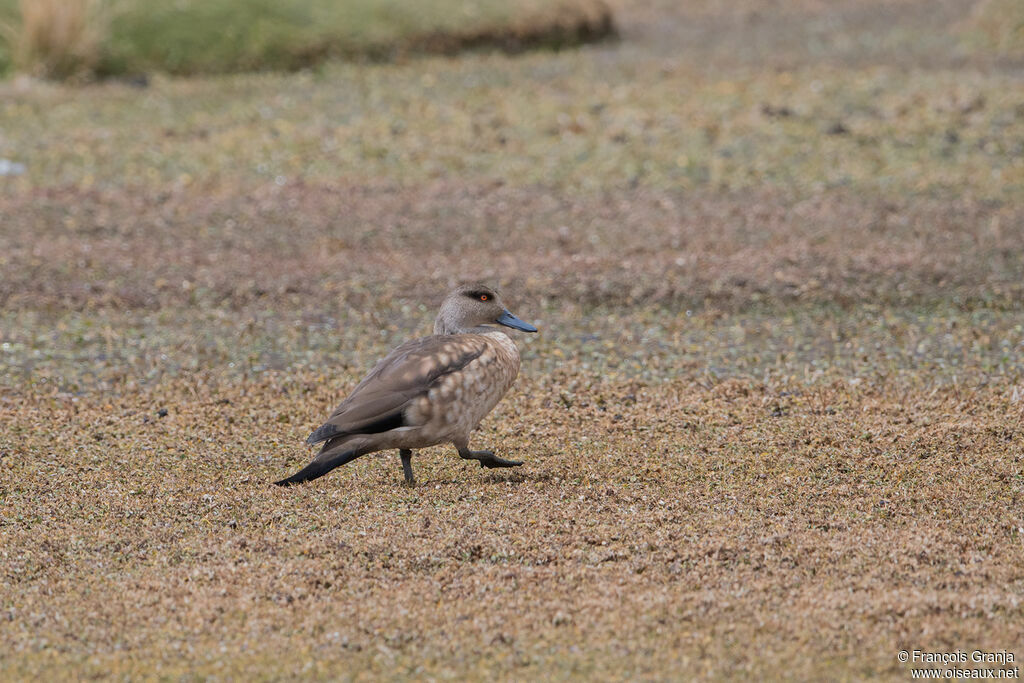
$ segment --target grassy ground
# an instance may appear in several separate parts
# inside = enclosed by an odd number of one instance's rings
[[[144,91],[113,83],[81,89],[21,82],[0,86],[0,157],[27,164],[26,174],[0,178],[0,678],[66,677],[665,679],[910,677],[897,650],[1022,650],[1024,390],[1022,155],[1024,96],[1014,62],[950,48],[972,9],[961,2],[735,3],[647,1],[616,6],[623,41],[558,54],[476,55],[375,66],[331,65],[315,74],[156,80]],[[309,459],[301,441],[381,353],[429,327],[434,305],[453,282],[492,281],[541,334],[519,339],[525,361],[519,384],[482,427],[477,442],[528,464],[510,473],[475,470],[441,447],[416,456],[417,488],[403,488],[396,454],[366,457],[310,485],[281,491],[268,484]]]
[[[178,74],[215,73],[253,70],[290,70],[313,66],[331,57],[390,59],[420,52],[454,52],[471,47],[496,47],[514,50],[536,45],[562,47],[609,35],[613,29],[606,5],[598,0],[529,1],[510,3],[487,0],[347,0],[338,3],[331,0],[181,0],[171,3],[154,3],[143,0],[108,0],[65,2],[50,0],[54,9],[40,13],[28,24],[61,24],[59,16],[74,12],[86,15],[93,35],[86,54],[48,64],[48,55],[67,48],[68,36],[49,41],[46,30],[39,27],[34,43],[52,42],[53,50],[32,50],[22,38],[34,28],[21,23],[17,0],[0,0],[0,23],[9,25],[7,46],[0,46],[0,74],[5,70],[5,62],[17,57],[21,45],[26,69],[67,76],[83,69],[105,75],[136,74],[154,71]]]

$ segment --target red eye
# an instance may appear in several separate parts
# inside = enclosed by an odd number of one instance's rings
[[[478,298],[482,301],[488,301],[490,297],[486,294],[481,294]]]

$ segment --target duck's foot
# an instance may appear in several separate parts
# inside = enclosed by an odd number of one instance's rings
[[[481,467],[494,468],[522,466],[522,461],[508,460],[494,455],[494,453],[488,450],[472,451],[467,448],[465,449],[459,449],[459,454],[462,459],[474,459],[480,462]]]
[[[405,484],[408,486],[415,486],[415,481],[412,470],[411,463],[412,451],[408,449],[400,449],[399,452],[402,464],[404,475]]]

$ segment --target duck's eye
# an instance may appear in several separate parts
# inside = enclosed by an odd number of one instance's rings
[[[479,300],[485,302],[490,300],[490,296],[486,294],[480,294],[479,296]]]

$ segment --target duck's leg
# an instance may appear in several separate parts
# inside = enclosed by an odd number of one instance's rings
[[[399,452],[404,473],[405,483],[410,486],[416,485],[412,470],[411,464],[412,450],[408,449],[400,449]]]
[[[521,461],[516,461],[504,459],[496,456],[492,452],[487,450],[473,451],[468,448],[468,442],[460,443],[456,442],[455,445],[461,458],[466,459],[474,459],[480,462],[481,467],[494,468],[519,466],[523,464]]]

